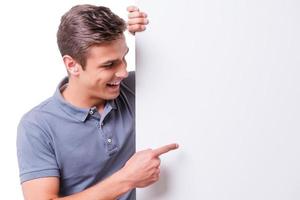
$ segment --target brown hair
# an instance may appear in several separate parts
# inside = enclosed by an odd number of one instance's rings
[[[95,45],[99,45],[120,38],[127,27],[125,21],[111,11],[109,8],[101,6],[85,5],[78,5],[71,8],[67,13],[62,16],[61,21],[57,34],[57,41],[60,52],[62,56],[67,55],[71,56],[74,59],[85,69],[87,55],[90,47]]]

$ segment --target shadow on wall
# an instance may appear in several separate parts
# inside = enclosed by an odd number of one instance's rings
[[[164,160],[162,158],[162,164],[160,168],[161,172],[160,173],[160,177],[159,181],[150,186],[146,188],[139,189],[138,196],[137,194],[138,199],[147,200],[161,200],[166,198],[172,190],[174,193],[174,186],[176,189],[176,180],[180,179],[180,176],[184,174],[184,173],[181,169],[183,168],[182,167],[188,163],[188,159],[186,159],[186,155],[185,154],[182,150],[182,146],[179,146],[181,147],[170,154],[174,154],[174,156],[175,157]]]
[[[148,188],[146,190],[143,194],[141,198],[141,199],[146,200],[151,200],[161,198],[167,194],[170,189],[171,178],[171,174],[170,173],[167,169],[162,167],[161,170],[160,176],[160,180],[159,181]]]

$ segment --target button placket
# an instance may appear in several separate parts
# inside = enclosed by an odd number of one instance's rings
[[[106,107],[101,115],[101,119],[100,117],[99,124],[100,128],[99,128],[105,142],[106,148],[107,151],[109,155],[111,155],[115,152],[117,151],[117,147],[116,142],[114,139],[112,132],[113,131],[111,125],[110,123],[109,125],[110,119],[111,118],[107,115],[110,115],[111,109]]]
[[[99,122],[97,122],[96,125],[99,130],[101,127]]]

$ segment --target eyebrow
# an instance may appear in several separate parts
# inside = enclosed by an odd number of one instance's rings
[[[115,62],[119,60],[117,59],[113,59],[115,60],[108,60],[100,64],[103,65],[104,65],[111,62]],[[129,50],[128,46],[127,49],[123,57],[127,55],[129,51]]]

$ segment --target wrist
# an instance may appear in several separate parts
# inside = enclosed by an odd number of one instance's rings
[[[135,185],[131,178],[128,174],[124,168],[121,169],[117,172],[116,172],[115,176],[116,174],[119,178],[119,180],[121,184],[122,185],[124,186],[122,187],[127,189],[127,191],[131,190],[135,188]]]

